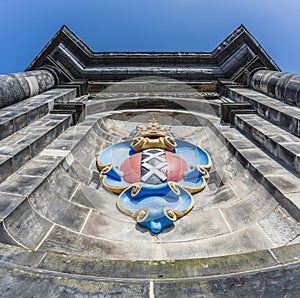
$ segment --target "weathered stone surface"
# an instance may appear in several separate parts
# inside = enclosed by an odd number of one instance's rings
[[[51,90],[47,91],[42,94],[29,98],[17,103],[12,106],[8,106],[1,109],[0,114],[1,119],[0,122],[0,140],[5,138],[37,120],[45,116],[49,111],[54,102],[61,100],[71,99],[76,97],[76,91],[74,94],[75,89],[53,89],[56,91]]]
[[[6,116],[2,116],[0,113],[1,120],[0,121],[0,140],[5,138],[10,135],[14,132],[14,127],[13,120]],[[4,115],[6,114],[4,113],[3,113]]]
[[[0,165],[1,181],[3,180],[9,175],[7,174],[17,170],[37,154],[58,136],[61,132],[67,128],[69,124],[69,116],[62,116],[54,118],[54,116],[46,116],[41,119],[22,129],[10,136],[0,141],[0,152],[1,156],[7,155],[7,160]],[[12,168],[10,170],[10,162]]]
[[[25,196],[21,196],[17,194],[12,194],[1,192],[0,195],[0,220],[2,220],[3,221],[6,217],[12,213],[12,211],[16,209],[26,198]]]
[[[250,102],[259,114],[265,118],[275,124],[299,136],[300,136],[300,128],[299,124],[300,122],[299,113],[293,106],[289,106],[277,100],[266,95],[260,93],[251,89],[243,88],[229,88],[228,92],[230,97],[235,100],[239,101],[243,101]]]
[[[201,210],[205,210],[204,211],[220,207],[229,204],[233,203],[239,200],[241,200],[240,199],[230,186],[226,185],[223,185],[218,188],[214,189],[211,191],[207,191],[206,189],[202,192],[198,194],[194,195],[196,202],[192,212],[196,212],[195,213]],[[207,188],[210,189],[210,184],[208,184]]]
[[[146,232],[142,233],[138,232],[133,235],[132,232],[139,228],[136,227],[135,221],[125,217],[125,216],[121,219],[120,217],[116,219],[103,213],[92,211],[88,218],[83,230],[82,231],[83,234],[111,240],[124,241],[128,243],[133,242],[137,242],[141,243],[146,242],[154,242],[155,238],[151,234]]]
[[[97,210],[102,213],[104,213],[116,219],[120,219],[123,221],[129,221],[134,223],[131,218],[125,215],[118,210],[116,206],[116,201],[117,197],[113,194],[105,191],[102,189],[100,190],[92,188],[82,184],[81,183],[78,189],[77,189],[72,198],[72,202]]]
[[[10,193],[11,194],[24,195],[26,196],[30,194],[34,190],[38,187],[43,180],[41,177],[35,177],[23,175],[15,174],[6,179],[0,186],[0,192]]]
[[[66,173],[63,169],[63,168],[60,167],[56,169],[56,171],[51,174],[47,179],[48,182],[51,190],[57,193],[60,197],[66,199],[64,200],[69,200],[77,187],[78,187],[78,183],[68,175]]]
[[[38,266],[39,269],[44,269],[58,272],[87,275],[87,268],[90,275],[101,277],[120,278],[154,279],[158,281],[162,281],[168,279],[187,279],[204,277],[236,273],[240,273],[247,271],[268,268],[278,265],[278,263],[272,256],[269,251],[260,251],[260,252],[236,255],[211,258],[161,261],[137,261],[115,260],[91,258],[86,258],[78,256],[72,256],[61,254],[48,253]]]
[[[226,206],[221,209],[225,216],[232,230],[237,230],[252,224],[263,218],[268,215],[278,206],[278,202],[268,192],[264,192],[260,191],[254,191],[247,196],[246,196],[241,200],[233,204]]]
[[[107,199],[101,199],[101,198],[103,194],[90,187],[85,187],[84,185],[80,185],[72,197],[71,200],[73,202],[89,208],[93,208],[100,210],[105,206],[105,203],[111,201]],[[110,209],[113,205],[114,204],[110,204],[108,209]],[[113,200],[113,196],[112,194],[110,199]],[[101,208],[101,209],[97,209],[99,208]]]
[[[152,243],[142,243],[136,242],[134,243],[122,241],[123,242],[102,239],[72,232],[57,226],[55,226],[40,248],[41,250],[54,251],[69,254],[81,255],[81,256],[102,258],[117,259],[124,259],[125,254],[128,259],[134,260],[138,259],[143,260],[160,259],[159,248]]]
[[[275,246],[260,227],[255,224],[244,229],[214,237],[190,242],[183,242],[180,246],[180,243],[167,243],[163,245],[163,257],[166,259],[185,259],[193,257],[197,258],[236,254],[266,249]]]
[[[283,246],[288,244],[297,237],[300,233],[300,226],[298,222],[290,217],[288,215],[284,209],[280,207],[278,207],[271,213],[265,218],[259,221],[259,223],[267,234],[269,235],[273,242],[279,246]]]
[[[149,282],[145,281],[134,283],[115,281],[104,281],[84,279],[78,279],[70,277],[65,277],[24,271],[22,268],[10,269],[1,267],[0,270],[1,285],[0,294],[2,298],[15,297],[36,297],[41,296],[47,298],[51,298],[57,296],[69,298],[74,297],[89,297],[93,298],[100,297],[133,297],[144,298],[149,297]]]
[[[48,221],[43,217],[33,210],[28,201],[24,201],[5,221],[5,225],[11,236],[19,242],[20,242],[25,246],[31,249],[36,249],[41,243],[53,224]]]
[[[300,244],[298,243],[299,244],[290,245],[278,248],[273,248],[272,251],[280,262],[284,263],[288,263],[299,262],[300,258]]]
[[[63,166],[67,174],[75,180],[87,185],[89,184],[93,177],[93,171],[79,164],[78,162],[74,161],[71,165],[67,164],[64,164]]]
[[[3,262],[19,265],[32,267],[38,264],[42,259],[45,254],[44,252],[38,251],[34,251],[28,250],[23,248],[10,245],[8,245],[0,244],[0,263]]]
[[[65,150],[57,149],[48,149],[18,172],[36,177],[47,177],[48,190],[41,188],[32,195],[30,200],[38,212],[48,219],[62,227],[55,227],[42,244],[42,249],[57,250],[67,253],[71,243],[77,238],[82,240],[71,249],[73,253],[80,254],[84,251],[88,255],[100,256],[97,246],[114,247],[115,251],[110,255],[114,258],[119,258],[119,241],[126,243],[134,242],[138,239],[143,246],[147,247],[146,252],[141,254],[139,246],[123,251],[121,255],[129,257],[133,256],[135,251],[139,251],[138,258],[155,259],[196,257],[226,254],[249,251],[273,247],[274,243],[270,241],[263,228],[256,224],[259,220],[269,215],[279,203],[266,199],[265,203],[258,204],[253,201],[268,197],[265,192],[248,170],[242,167],[219,139],[214,136],[216,129],[198,130],[190,137],[192,141],[208,143],[216,150],[211,150],[213,162],[212,177],[216,176],[202,193],[195,195],[196,204],[194,209],[189,215],[175,223],[173,227],[154,237],[143,229],[136,226],[135,221],[119,212],[115,205],[116,196],[105,192],[102,188],[92,189],[92,184],[79,186],[78,182],[88,184],[89,176],[93,172],[85,167],[77,167],[84,159],[94,161],[93,152],[98,147],[97,142],[104,144],[103,139],[87,128],[94,125],[98,116],[95,116],[79,125],[80,135],[74,134],[74,129],[62,135],[59,139],[79,143],[74,149]],[[225,127],[226,137],[230,137],[235,152],[256,150],[255,145],[248,140],[243,143],[244,138],[235,128]],[[249,158],[247,166],[250,170],[250,165],[261,165],[270,160],[266,155],[262,154],[263,159]],[[54,162],[54,169],[43,167],[42,174],[38,168],[38,162]],[[99,127],[104,133],[110,129],[110,125],[123,125],[123,121],[107,123],[106,126]],[[68,206],[74,206],[74,213],[72,208],[65,214],[62,210]],[[118,139],[120,134],[116,127],[112,133]],[[251,243],[251,237],[260,239],[259,243]],[[60,236],[52,233],[60,228],[62,232]],[[219,149],[223,151],[222,158],[217,158]],[[242,205],[243,198],[248,198],[248,204]],[[231,246],[232,241],[239,243],[239,247]],[[83,159],[76,158],[83,154],[89,155]],[[89,213],[88,209],[92,207],[95,211]],[[257,212],[245,212],[254,208]],[[36,164],[37,172],[31,170]],[[58,167],[56,166],[65,158],[64,162]],[[241,205],[235,212],[233,207]],[[220,213],[218,209],[230,211]],[[96,244],[89,247],[89,241]],[[82,139],[84,130],[87,135]],[[240,214],[248,215],[240,218]],[[223,244],[218,244],[218,238]],[[203,251],[203,246],[209,248]],[[92,146],[93,150],[86,150]],[[86,210],[89,214],[79,210]],[[66,154],[60,155],[63,150]],[[236,229],[239,233],[231,231]],[[70,230],[78,232],[73,234]]]
[[[258,70],[253,76],[251,82],[251,86],[256,90],[261,91],[271,96],[288,102],[294,104],[298,104],[299,99],[297,95],[298,93],[298,87],[300,83],[300,75],[289,73],[283,72],[279,72],[267,70]]]
[[[49,187],[49,185],[45,182],[40,188],[31,195],[29,201],[34,210],[50,221],[60,225],[79,232],[81,229],[90,211],[86,208],[81,207],[71,202],[65,200],[60,197],[57,193],[53,193]]]
[[[211,238],[220,235],[226,234],[230,232],[230,231],[219,210],[212,210],[204,212],[192,212],[174,224],[177,226],[168,228],[163,232],[159,236],[162,242],[178,242],[189,241],[197,239]]]
[[[300,189],[299,178],[289,175],[291,176],[285,175],[287,176],[277,175],[276,176],[277,173],[274,174],[267,177],[269,183],[275,186],[279,186],[278,187],[284,194],[291,193],[299,193],[300,191]]]
[[[187,282],[186,281],[182,282],[178,281],[171,283],[160,282],[154,284],[154,292],[156,296],[173,297],[184,297],[186,296],[194,298],[199,297],[219,297],[223,296],[228,297],[256,297],[260,296],[271,297],[297,296],[299,291],[299,286],[298,279],[300,275],[299,265],[299,266],[276,269],[269,271],[265,271],[236,276],[229,276],[218,279],[202,280]]]
[[[58,162],[54,160],[52,161],[43,160],[39,159],[35,159],[28,162],[25,167],[22,167],[19,171],[18,169],[17,173],[23,175],[34,176],[45,177],[49,175],[53,170],[58,163]]]
[[[4,89],[0,94],[3,96],[0,98],[1,102],[1,108],[20,101],[26,98],[36,95],[45,91],[53,87],[55,83],[55,80],[53,76],[49,71],[43,70],[37,70],[29,72],[21,73],[17,73],[10,75],[1,75],[0,80],[2,83],[1,90]]]
[[[297,171],[298,170],[297,163],[297,157],[300,153],[300,140],[298,137],[294,136],[256,115],[243,115],[237,114],[235,117],[235,123],[238,128],[252,139],[257,142],[265,149],[272,154],[280,159],[284,163],[288,166]]]
[[[0,182],[1,182],[11,175],[13,171],[12,158],[10,156],[4,155],[0,155]]]

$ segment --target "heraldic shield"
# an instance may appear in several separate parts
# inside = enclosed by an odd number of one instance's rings
[[[100,177],[105,188],[119,195],[117,202],[118,209],[125,214],[135,218],[139,224],[148,228],[154,233],[160,233],[162,229],[173,224],[178,219],[190,212],[194,206],[194,200],[192,194],[199,192],[205,188],[211,166],[211,159],[207,152],[201,148],[183,140],[176,139],[170,126],[162,126],[153,118],[146,127],[137,126],[135,130],[129,135],[129,140],[117,143],[105,149],[97,159],[97,166],[100,172]]]

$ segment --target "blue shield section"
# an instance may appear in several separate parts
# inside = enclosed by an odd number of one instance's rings
[[[187,212],[192,209],[194,203],[193,198],[187,191],[178,185],[169,183],[164,183],[160,185],[143,184],[130,186],[120,195],[117,203],[118,207],[121,211],[127,210],[132,216],[136,217],[139,224],[148,228],[154,233],[159,233],[164,228],[173,224],[176,219],[183,216]]]

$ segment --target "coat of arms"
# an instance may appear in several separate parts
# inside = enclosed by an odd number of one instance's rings
[[[154,233],[159,233],[164,228],[171,225],[177,220],[191,211],[194,205],[193,193],[199,192],[205,188],[211,165],[210,156],[201,148],[183,140],[176,139],[171,127],[160,125],[157,120],[151,119],[146,127],[137,126],[135,130],[131,133],[127,141],[120,142],[105,149],[96,160],[103,186],[107,189],[119,195],[117,202],[117,206],[120,211],[135,218],[139,224],[148,228]]]

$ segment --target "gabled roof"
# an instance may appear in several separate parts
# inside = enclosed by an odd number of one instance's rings
[[[63,81],[85,80],[102,81],[118,81],[131,78],[137,76],[158,75],[186,81],[201,80],[224,79],[240,80],[244,76],[245,72],[249,72],[255,68],[266,68],[272,70],[280,70],[275,63],[242,24],[211,52],[95,52],[87,45],[74,33],[66,26],[64,25],[54,36],[37,56],[26,70],[33,70],[41,67],[50,66],[58,70]]]

